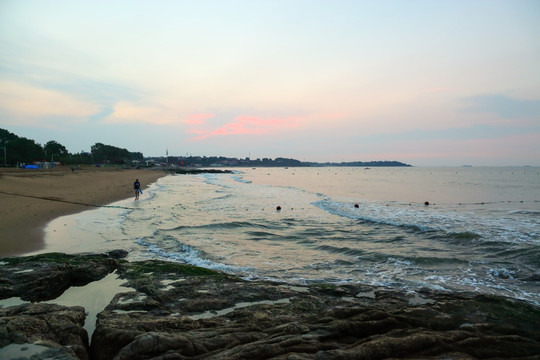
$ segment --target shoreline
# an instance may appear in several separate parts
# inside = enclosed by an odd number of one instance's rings
[[[133,183],[137,177],[145,189],[160,178],[166,176],[166,172],[160,170],[138,169],[128,169],[85,167],[72,171],[70,167],[64,166],[55,169],[0,169],[0,240],[0,257],[19,256],[40,250],[45,247],[44,230],[47,224],[51,221],[62,216],[73,214],[133,197]]]

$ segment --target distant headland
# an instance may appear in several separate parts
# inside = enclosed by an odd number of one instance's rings
[[[167,156],[155,157],[145,157],[142,152],[130,151],[126,149],[97,142],[91,146],[90,152],[70,153],[65,146],[56,141],[52,140],[43,145],[39,144],[34,140],[22,137],[0,128],[0,160],[0,166],[9,167],[22,167],[31,166],[39,168],[48,168],[60,165],[115,165],[141,167],[161,166],[188,167],[319,167],[327,166],[358,167],[402,167],[410,165],[396,161],[378,161],[328,162],[321,163],[317,162],[305,162],[290,158],[278,157],[274,159],[269,158],[255,159],[248,157],[242,159],[219,156],[169,156],[167,151]]]
[[[347,162],[326,162],[322,163],[316,162],[304,162],[296,159],[279,157],[274,159],[269,158],[257,159],[246,158],[242,159],[218,156],[213,156],[209,157],[203,156],[169,156],[167,157],[157,157],[145,158],[145,163],[149,165],[173,165],[183,167],[410,167],[411,165],[396,161],[371,161],[365,162],[361,161]]]

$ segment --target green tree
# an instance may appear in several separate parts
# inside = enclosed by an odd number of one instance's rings
[[[48,160],[53,159],[57,161],[65,162],[68,158],[69,153],[66,147],[55,141],[51,140],[44,145],[44,151],[46,156]]]
[[[18,137],[17,139],[11,141],[7,144],[8,152],[8,163],[12,164],[16,164],[17,162],[30,163],[37,161],[45,161],[45,155],[42,147],[33,140],[22,137]]]
[[[19,137],[18,136],[4,129],[0,129],[0,144],[2,144],[2,146],[10,141],[15,139]]]
[[[17,137],[16,135],[4,129],[0,129],[0,147],[2,147],[1,152],[2,159],[1,161],[2,165],[7,164],[11,164],[11,161],[8,161],[5,155],[10,155],[11,157],[11,152],[9,148],[9,143],[14,140],[18,138]]]
[[[4,129],[0,129],[0,146],[5,147],[7,154],[7,165],[14,165],[18,162],[30,163],[34,161],[44,161],[44,152],[42,147],[33,140],[18,136]]]
[[[139,152],[130,152],[131,160],[143,160],[144,158],[143,153]]]
[[[68,158],[64,161],[62,161],[66,164],[92,164],[92,156],[90,153],[84,152],[80,152],[82,153],[70,154],[69,154]]]
[[[114,146],[97,143],[93,145],[92,144],[91,149],[92,157],[96,163],[102,163],[123,164],[129,161],[136,159],[142,159],[142,153],[130,153],[127,149],[119,148]]]

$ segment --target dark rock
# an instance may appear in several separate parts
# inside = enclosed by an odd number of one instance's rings
[[[117,268],[118,261],[101,254],[73,255],[54,253],[36,255],[36,256],[0,259],[4,265],[0,266],[0,299],[12,297],[20,297],[24,300],[33,302],[50,300],[59,296],[67,289],[72,286],[82,286],[94,281],[101,279]]]
[[[38,345],[39,358],[66,359],[88,359],[88,336],[83,327],[86,313],[82,307],[67,307],[51,304],[39,303],[41,304],[28,304],[0,309],[0,355],[6,346],[18,344]]]
[[[98,317],[89,352],[91,359],[135,360],[140,359],[364,359],[407,358],[415,359],[537,358],[540,353],[540,308],[528,303],[503,297],[462,293],[442,293],[423,291],[414,295],[362,285],[343,285],[321,284],[298,286],[268,282],[249,282],[221,273],[188,265],[151,260],[131,263],[112,259],[103,255],[92,257],[82,255],[55,261],[21,257],[16,265],[4,259],[0,272],[2,286],[18,297],[28,286],[16,286],[15,281],[28,272],[17,273],[14,269],[32,269],[53,284],[61,279],[76,283],[66,272],[95,271],[95,277],[114,267],[132,290],[117,294]],[[58,308],[49,312],[55,319],[43,320],[46,309],[37,307],[44,303],[2,309],[0,320],[0,344],[30,343],[38,339],[72,350],[78,358],[84,358],[86,346],[84,335],[80,330],[80,315],[71,315],[74,325],[56,320],[67,310],[80,314],[82,309],[69,310]],[[38,335],[45,330],[44,323],[53,324],[56,333],[48,338]],[[81,263],[95,262],[90,268]]]
[[[403,358],[440,358],[463,359],[505,357],[532,357],[540,353],[540,329],[535,328],[540,314],[538,308],[522,302],[498,297],[433,293],[427,292],[418,295],[422,301],[395,291],[375,290],[373,298],[355,296],[370,290],[363,286],[316,285],[307,287],[297,287],[266,282],[248,282],[218,273],[196,274],[186,265],[155,262],[120,264],[119,272],[137,292],[118,295],[100,315],[92,341],[92,359],[184,359],[188,358],[209,359],[304,359]],[[154,270],[150,276],[147,272],[148,266]],[[419,305],[411,305],[414,299]]]
[[[125,250],[117,249],[108,252],[108,256],[114,259],[122,259],[127,257],[129,253]]]
[[[77,360],[79,359],[75,353],[69,347],[59,347],[55,344],[44,341],[43,342],[28,344],[29,343],[17,344],[12,344],[0,349],[0,359],[17,360],[36,360],[40,359],[55,360]]]

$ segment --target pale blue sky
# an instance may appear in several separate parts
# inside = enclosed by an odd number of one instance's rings
[[[540,165],[540,1],[366,1],[294,0],[252,1],[51,1],[0,0],[0,127],[42,143],[56,139],[72,152],[87,151],[96,141],[141,152],[148,156],[168,154],[218,155],[255,158],[284,156],[311,161],[398,160],[415,165]]]

